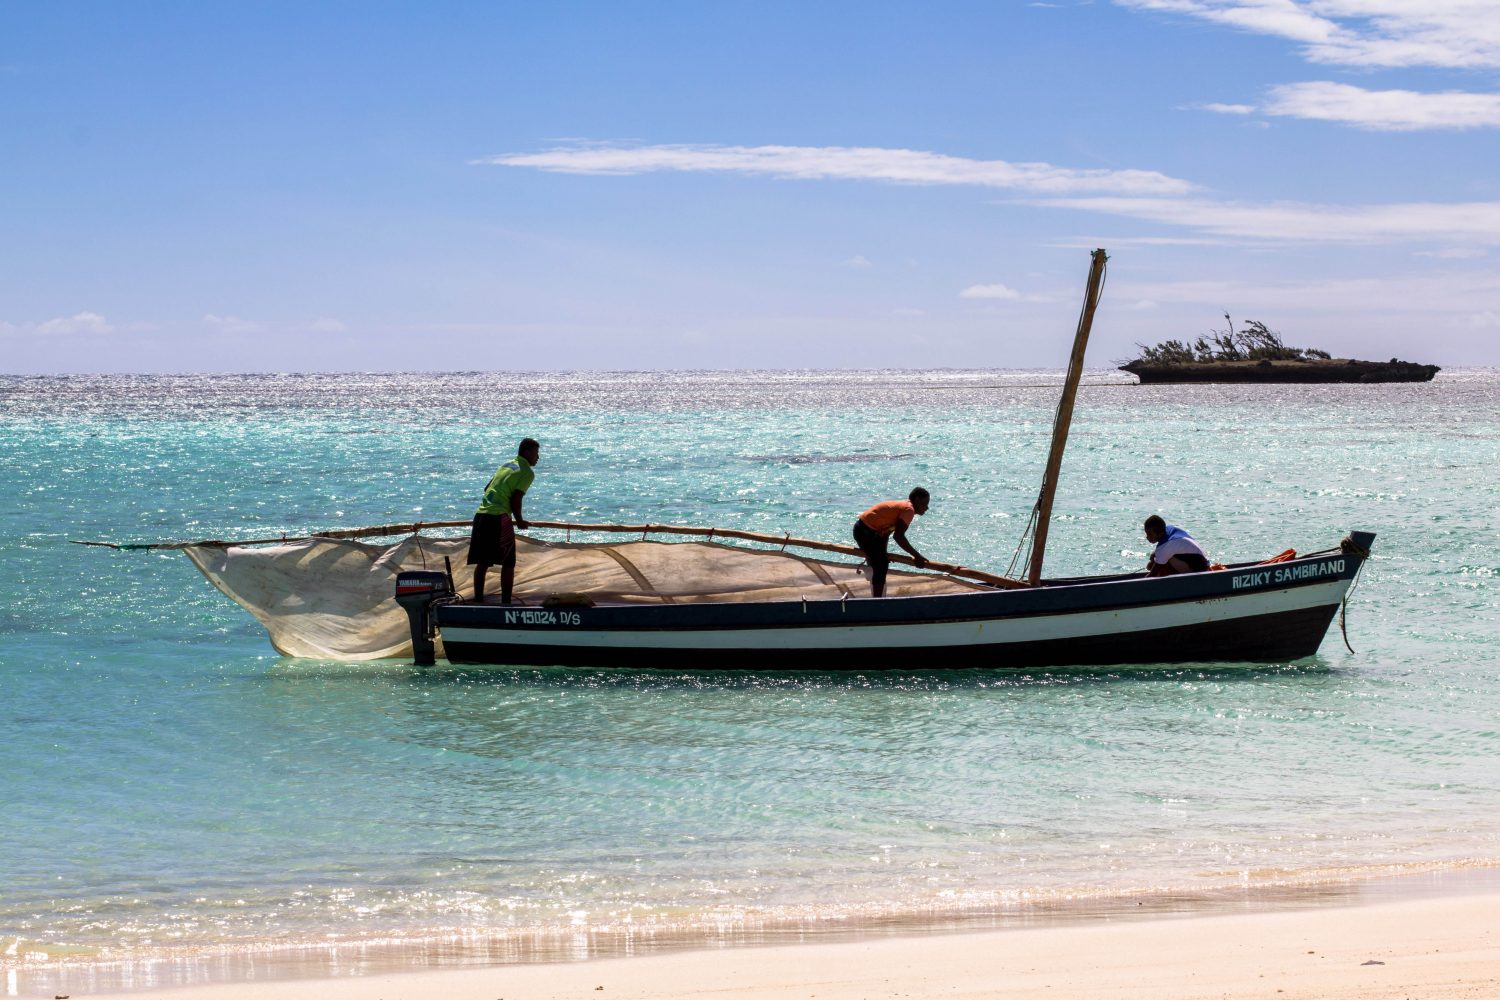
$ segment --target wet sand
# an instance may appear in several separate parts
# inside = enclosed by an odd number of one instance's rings
[[[137,998],[203,997],[207,1000],[336,1000],[547,1000],[593,996],[638,1000],[813,997],[822,1000],[885,997],[1126,998],[1182,1000],[1189,998],[1409,998],[1483,998],[1500,996],[1500,891],[1439,898],[1410,898],[1359,906],[1322,906],[1301,910],[1091,922],[983,932],[881,938],[831,943],[689,951],[572,963],[538,964],[189,987],[132,993]]]

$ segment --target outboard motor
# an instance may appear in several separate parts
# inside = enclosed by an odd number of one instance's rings
[[[415,666],[431,666],[435,664],[435,621],[430,610],[436,601],[453,598],[454,592],[449,574],[440,572],[412,570],[403,570],[397,574],[395,598],[406,611],[409,621]]]

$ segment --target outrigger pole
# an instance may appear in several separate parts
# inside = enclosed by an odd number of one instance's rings
[[[1087,341],[1102,289],[1108,256],[1104,248],[1092,251],[1092,262],[1086,288],[1085,300],[1079,320],[1061,400],[1058,407],[1047,465],[1035,511],[1035,530],[1027,581],[1032,587],[1040,584],[1051,511],[1070,425],[1077,390],[1081,377]]]

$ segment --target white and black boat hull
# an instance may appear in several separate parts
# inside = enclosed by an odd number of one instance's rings
[[[430,611],[451,663],[618,668],[801,670],[939,669],[1232,661],[1288,661],[1316,653],[1373,540],[1373,534],[1355,531],[1339,550],[1282,563],[1234,566],[1224,570],[1157,578],[1134,576],[1051,581],[1037,588],[906,598],[544,608],[438,603]]]

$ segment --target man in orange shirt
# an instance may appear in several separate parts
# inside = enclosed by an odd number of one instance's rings
[[[872,570],[872,596],[878,598],[883,596],[889,562],[888,543],[893,534],[898,545],[913,557],[918,568],[924,566],[927,561],[907,540],[906,529],[916,516],[925,514],[929,507],[930,495],[926,489],[919,487],[912,490],[907,501],[890,500],[878,503],[862,514],[854,525],[853,538],[864,553]]]

